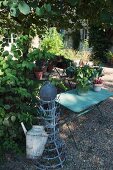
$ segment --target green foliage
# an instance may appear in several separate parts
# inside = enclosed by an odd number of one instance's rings
[[[65,84],[64,82],[58,79],[54,78],[51,78],[49,79],[53,85],[57,87],[57,93],[58,91],[58,90],[65,91],[69,90],[69,89]]]
[[[25,48],[24,44],[29,41],[29,40],[28,36],[21,36],[12,47],[11,52],[5,51],[1,47],[0,50],[0,152],[5,151],[9,149],[17,152],[19,147],[19,143],[22,141],[23,133],[21,128],[20,123],[22,120],[29,128],[32,124],[33,118],[33,114],[34,114],[36,110],[34,101],[36,100],[34,94],[34,83],[32,79],[30,77],[30,72],[34,67],[33,61],[35,60],[28,55],[26,59],[24,56]]]
[[[46,13],[44,12],[51,12],[51,4],[44,4],[44,6],[40,7],[42,8],[36,7],[36,15],[38,16],[42,16]]]
[[[80,43],[82,44],[80,49],[79,50],[69,49],[63,49],[61,52],[61,53],[65,58],[73,60],[79,59],[80,60],[81,59],[83,61],[89,61],[91,56],[92,48],[89,47],[89,43],[87,39],[86,39],[82,42]]]
[[[76,83],[77,90],[81,90],[85,92],[86,91],[88,91],[92,83],[95,78],[99,78],[99,77],[103,76],[103,68],[101,66],[95,67],[93,67],[93,68],[87,65],[86,65],[82,67],[77,67],[75,71],[75,81],[77,84]]]
[[[41,44],[41,48],[47,51],[47,52],[51,52],[50,53],[58,55],[62,49],[63,47],[63,40],[61,36],[57,31],[55,27],[53,27],[51,28],[45,32],[45,34],[42,39]]]
[[[93,57],[94,59],[98,59],[102,61],[102,62],[106,62],[106,58],[104,56],[105,52],[107,52],[111,45],[111,41],[110,40],[107,36],[107,31],[102,29],[101,27],[92,26],[90,29],[89,39],[91,47],[92,46],[93,46],[93,50],[94,54]]]
[[[85,91],[89,90],[91,82],[92,78],[93,80],[94,73],[94,69],[86,65],[83,67],[77,67],[77,69],[75,71],[75,81],[77,84],[77,89],[81,89],[79,90],[83,89]]]
[[[23,31],[25,27],[29,26],[31,27],[35,25],[35,29],[44,29],[46,25],[48,28],[52,25],[57,27],[58,29],[63,28],[70,28],[75,31],[75,28],[80,28],[81,26],[81,22],[80,24],[81,19],[88,19],[89,23],[91,24],[95,23],[95,26],[100,25],[104,28],[108,27],[113,27],[113,19],[112,15],[113,7],[113,3],[111,0],[105,1],[107,0],[101,0],[97,2],[97,0],[91,0],[87,2],[86,1],[76,0],[59,1],[59,0],[54,1],[46,0],[42,1],[32,0],[2,0],[0,2],[1,16],[0,20],[1,19],[0,23],[3,23],[6,27],[6,25],[12,29],[14,29],[10,27],[10,25],[14,26],[14,22],[16,22],[15,26],[15,28],[18,23]],[[5,22],[7,21],[12,21],[10,22]],[[12,18],[9,16],[13,16]]]
[[[34,48],[33,51],[32,51],[28,54],[29,58],[32,58],[35,62],[35,70],[40,71],[44,68],[42,67],[46,65],[47,67],[47,65],[49,61],[49,60],[53,59],[55,55],[44,50],[41,50],[37,48]]]
[[[66,68],[66,73],[68,77],[72,78],[73,77],[75,73],[76,67],[74,67],[70,65],[70,66]]]
[[[72,49],[63,49],[61,52],[61,56],[62,54],[65,58],[73,60],[77,59],[77,51],[76,51]]]
[[[36,14],[37,16],[41,16],[44,15],[44,8],[42,6],[41,8],[37,7],[36,10]]]
[[[29,14],[30,12],[30,7],[23,1],[21,1],[18,6],[18,8],[22,14],[23,13],[25,15]]]
[[[108,64],[112,65],[113,63],[113,52],[112,51],[108,51],[104,53],[104,57],[106,58]]]

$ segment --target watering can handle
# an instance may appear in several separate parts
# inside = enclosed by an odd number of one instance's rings
[[[25,135],[26,135],[27,131],[25,127],[23,122],[21,122],[21,125]]]

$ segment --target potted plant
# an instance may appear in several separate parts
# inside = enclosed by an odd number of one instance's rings
[[[93,81],[93,88],[95,92],[97,92],[101,90],[103,84],[103,80],[100,78],[95,78]]]
[[[34,67],[34,72],[37,79],[40,80],[42,79],[43,75],[43,68],[44,66],[42,60],[37,60],[35,64],[36,64],[35,69]]]
[[[80,76],[82,77],[77,78],[76,86],[77,92],[79,95],[84,95],[88,93],[86,92],[88,92],[90,88],[90,84],[91,84],[88,78],[83,76],[84,77]]]
[[[75,78],[77,93],[80,95],[85,95],[89,90],[91,86],[91,81],[93,74],[93,69],[91,67],[87,66],[82,66],[84,67],[77,67],[76,71],[75,72]]]
[[[38,48],[34,48],[36,49],[33,49],[33,51],[29,53],[29,57],[32,57],[34,61],[35,64],[34,71],[35,74],[38,79],[42,79],[43,74],[44,74],[47,70],[48,63],[51,58],[53,58],[53,55],[49,53],[45,50],[42,50]]]
[[[66,75],[70,78],[73,78],[75,73],[75,67],[74,67],[70,65],[71,66],[67,67],[66,71]]]

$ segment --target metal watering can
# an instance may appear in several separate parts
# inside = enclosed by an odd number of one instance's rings
[[[21,125],[26,136],[26,157],[31,159],[35,159],[40,156],[41,156],[44,150],[45,146],[46,143],[48,138],[48,134],[45,131],[43,126],[33,125],[31,129],[28,132],[26,129],[22,121],[21,124]]]

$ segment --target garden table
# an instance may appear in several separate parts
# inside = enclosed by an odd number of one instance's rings
[[[102,112],[99,106],[102,102],[106,101],[109,97],[113,96],[113,92],[111,92],[105,89],[102,89],[102,90],[98,92],[94,92],[93,90],[90,90],[86,95],[82,96],[78,95],[76,89],[72,89],[74,90],[70,90],[63,93],[58,94],[57,97],[57,101],[58,103],[66,108],[67,108],[72,111],[69,115],[67,114],[63,115],[65,120],[63,120],[63,124],[66,124],[69,130],[69,132],[74,142],[75,148],[78,149],[76,143],[75,136],[72,131],[69,125],[75,117],[78,117],[84,114],[93,109],[97,108],[100,114],[100,119],[102,119]]]
[[[96,106],[97,106],[102,102],[109,98],[109,97],[113,96],[113,92],[111,92],[105,89],[100,90],[102,91],[96,92],[92,90],[91,90],[87,93],[84,95],[78,95],[76,89],[72,89],[72,90],[67,91],[63,93],[61,93],[57,95],[57,102],[63,106],[64,106],[74,112],[78,114],[76,115],[79,116],[87,112]]]

